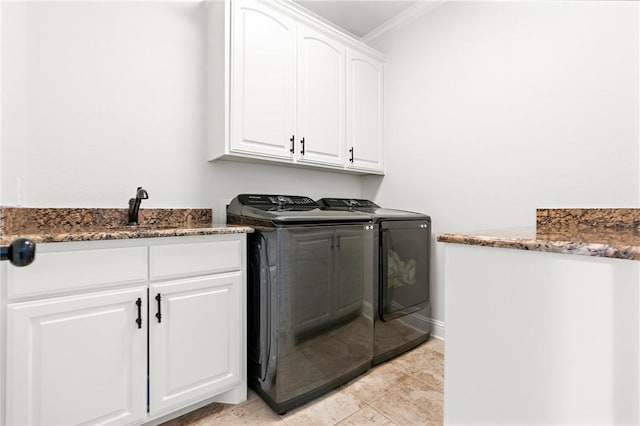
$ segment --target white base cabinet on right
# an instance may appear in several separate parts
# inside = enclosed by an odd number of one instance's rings
[[[447,244],[445,262],[446,320],[445,391],[444,421],[448,425],[638,425],[640,418],[640,262],[627,260],[455,244]]]
[[[244,354],[240,354],[242,330],[240,290],[242,276],[240,272],[229,273],[154,284],[150,286],[150,348],[149,352],[150,386],[150,414],[154,415],[195,400],[203,399],[235,384],[241,380],[241,362]]]

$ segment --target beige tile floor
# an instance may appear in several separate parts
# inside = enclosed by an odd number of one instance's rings
[[[250,391],[248,401],[238,405],[212,404],[166,423],[162,426],[249,425],[302,426],[323,425],[443,425],[444,344],[442,340],[432,339],[417,348],[383,364],[377,366],[336,390],[283,415],[276,415],[254,392]]]

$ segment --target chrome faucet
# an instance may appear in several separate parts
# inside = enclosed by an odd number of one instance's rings
[[[136,198],[131,198],[129,201],[129,209],[128,213],[129,219],[128,225],[138,225],[138,217],[141,200],[149,198],[147,191],[142,188],[143,187],[138,187],[136,193]]]

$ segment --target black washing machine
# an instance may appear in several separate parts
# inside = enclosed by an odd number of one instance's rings
[[[335,198],[324,198],[317,201],[327,211],[349,211],[370,214],[378,237],[375,242],[376,266],[377,275],[374,279],[374,353],[373,364],[381,363],[417,346],[430,338],[432,328],[429,320],[431,316],[429,292],[430,286],[430,250],[431,220],[428,215],[406,211],[381,208],[370,200]]]
[[[352,211],[325,211],[310,197],[256,194],[242,194],[233,199],[227,210],[227,223],[252,226],[256,232],[248,234],[247,264],[248,324],[248,384],[278,413],[283,413],[343,384],[371,367],[373,355],[373,290],[371,284],[375,272],[372,260],[377,237],[370,215]]]

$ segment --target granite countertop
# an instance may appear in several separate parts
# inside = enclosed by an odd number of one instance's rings
[[[10,244],[15,238],[28,238],[38,243],[81,241],[116,240],[125,239],[207,235],[241,233],[252,233],[254,228],[243,226],[215,225],[212,221],[212,213],[210,209],[141,209],[139,216],[140,226],[127,226],[127,209],[106,209],[96,208],[92,209],[72,208],[34,208],[0,207],[0,245]]]
[[[466,233],[447,233],[438,235],[437,240],[441,242],[526,250],[636,260],[640,260],[640,209],[538,209],[536,213],[536,226]]]

